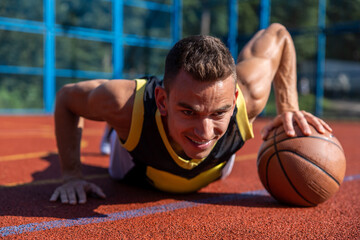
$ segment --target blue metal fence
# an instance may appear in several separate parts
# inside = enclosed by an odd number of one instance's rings
[[[181,38],[182,28],[182,0],[172,0],[170,4],[165,4],[142,0],[103,0],[111,3],[112,13],[112,30],[103,30],[83,27],[67,26],[65,30],[62,25],[56,23],[55,15],[56,17],[55,0],[43,0],[43,21],[25,20],[6,17],[0,17],[0,30],[28,33],[43,35],[44,66],[40,67],[5,65],[0,65],[0,74],[14,74],[43,76],[43,106],[42,112],[51,113],[53,109],[56,87],[56,77],[79,78],[120,78],[124,77],[124,47],[129,46],[168,49],[177,41]],[[112,72],[75,70],[75,69],[56,68],[56,48],[55,43],[57,37],[73,38],[111,44],[112,48],[112,63],[113,67]],[[335,32],[360,32],[360,21],[350,23],[327,26],[325,22],[326,14],[326,0],[318,0],[318,25],[310,28],[290,31],[292,35],[310,34],[317,37],[316,97],[315,114],[321,116],[323,112],[322,105],[324,94],[325,56],[326,36]],[[125,33],[124,28],[124,7],[135,7],[145,9],[149,11],[160,11],[171,15],[170,34],[171,36],[167,38],[157,37],[148,37]],[[228,27],[227,44],[233,56],[236,60],[239,48],[239,42],[242,36],[239,36],[238,29],[238,24],[239,16],[238,12],[239,0],[227,0],[228,4]],[[259,0],[259,29],[265,28],[270,24],[271,8],[271,0]],[[0,113],[5,111],[0,109]]]
[[[60,25],[56,24],[56,17],[55,0],[43,0],[44,21],[42,22],[4,17],[0,17],[0,30],[4,30],[38,34],[42,34],[44,38],[44,67],[28,67],[22,66],[0,65],[0,74],[14,74],[43,75],[43,91],[44,113],[51,113],[53,110],[53,106],[55,98],[55,87],[56,77],[100,78],[121,78],[123,74],[124,60],[124,45],[132,46],[169,49],[181,36],[182,0],[172,0],[172,4],[163,4],[140,0],[106,0],[112,2],[112,13],[113,27],[111,31],[102,30],[79,27],[67,27],[65,31]],[[69,69],[57,69],[55,65],[55,39],[60,36],[102,42],[107,42],[112,44],[113,58],[113,73],[106,72],[84,71]],[[156,38],[125,34],[123,30],[123,10],[124,6],[136,7],[146,9],[150,11],[154,10],[164,12],[171,14],[171,36],[168,38]]]

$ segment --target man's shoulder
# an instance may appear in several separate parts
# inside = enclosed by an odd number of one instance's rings
[[[144,80],[146,81],[148,85],[160,85],[162,84],[162,80],[159,77],[152,75],[148,76],[144,76],[136,79]]]
[[[136,86],[136,82],[133,80],[118,79],[114,79],[107,82],[98,88],[98,94],[107,99],[110,100],[112,99],[116,101],[120,101],[122,100],[127,101],[135,92]]]
[[[121,101],[122,100],[128,101],[128,98],[134,97],[134,96],[139,89],[139,86],[144,86],[145,88],[145,84],[148,91],[152,88],[153,88],[162,84],[162,80],[155,76],[144,76],[134,79],[130,80],[124,79],[117,79],[111,80],[103,84],[103,85],[99,91],[100,93],[106,97],[110,98],[114,98],[113,100]]]
[[[97,106],[98,110],[105,114],[105,115],[113,113],[114,111],[118,111],[131,108],[136,89],[136,82],[132,80],[116,79],[115,80],[111,80],[104,83],[94,90],[90,96],[93,107]]]

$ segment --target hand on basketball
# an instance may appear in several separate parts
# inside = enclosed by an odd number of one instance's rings
[[[324,133],[326,129],[327,131],[332,132],[331,127],[321,119],[305,111],[295,111],[291,112],[285,112],[276,116],[273,120],[262,129],[261,134],[262,139],[266,139],[270,131],[278,126],[283,125],[287,135],[291,137],[295,136],[294,124],[297,124],[300,128],[302,130],[303,134],[307,136],[311,134],[311,130],[308,124],[310,124],[320,133]]]
[[[94,184],[81,179],[74,179],[57,188],[56,189],[52,195],[50,199],[50,201],[55,201],[59,198],[60,198],[62,203],[76,205],[77,203],[82,204],[86,203],[87,199],[87,193],[92,193],[102,198],[106,197],[102,190],[97,186]]]

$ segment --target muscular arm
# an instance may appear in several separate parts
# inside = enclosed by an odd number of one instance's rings
[[[272,81],[274,82],[278,114],[288,110],[298,110],[298,103],[296,85],[296,57],[294,47],[290,36],[284,27],[278,24],[272,24],[268,29],[259,31],[250,41],[239,54],[237,68],[238,83],[242,90],[246,101],[249,119],[253,121],[256,117],[264,109],[270,93]]]
[[[105,196],[100,189],[96,186],[80,180],[82,176],[80,158],[80,145],[83,121],[82,118],[101,121],[106,121],[113,125],[115,129],[122,138],[126,139],[131,120],[132,105],[135,86],[135,81],[119,80],[110,81],[106,80],[93,80],[91,81],[86,81],[75,84],[69,84],[65,86],[58,92],[56,101],[55,114],[55,132],[61,163],[62,173],[66,184],[56,189],[50,200],[54,201],[60,196],[63,203],[68,203],[76,204],[76,196],[78,196],[79,202],[82,203],[86,201],[86,196],[85,192],[90,191],[94,192],[100,196]]]
[[[286,29],[281,24],[272,24],[265,30],[259,31],[249,42],[239,54],[237,68],[238,83],[243,92],[246,103],[249,120],[252,122],[263,110],[267,102],[270,92],[272,82],[274,86],[277,110],[278,115],[271,124],[264,128],[263,137],[267,136],[268,131],[282,123],[289,136],[295,135],[293,124],[295,120],[306,135],[311,133],[308,122],[315,126],[319,132],[323,132],[325,126],[328,130],[332,130],[326,123],[310,114],[303,111],[299,111],[298,98],[296,83],[296,55],[294,45],[290,35]]]
[[[96,80],[92,81],[76,84],[70,84],[63,87],[57,94],[55,110],[54,116],[55,120],[55,133],[60,157],[63,176],[66,181],[72,178],[79,178],[83,175],[81,173],[80,154],[80,145],[83,122],[80,118],[80,116],[86,117],[95,120],[102,120],[98,115],[96,118],[96,113],[91,113],[90,106],[88,102],[89,94],[100,85],[106,82],[106,80]]]

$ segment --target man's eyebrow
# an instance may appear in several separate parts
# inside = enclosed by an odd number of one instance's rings
[[[229,104],[224,106],[223,106],[218,109],[215,110],[215,112],[227,111],[231,109],[232,107],[233,106]]]
[[[186,103],[182,102],[179,102],[177,105],[181,107],[195,111],[197,110],[195,109],[190,105]]]
[[[183,102],[179,102],[177,105],[184,108],[191,110],[195,112],[196,112],[200,111],[194,108],[194,107],[188,104]],[[231,109],[232,107],[232,105],[228,104],[226,105],[225,105],[219,108],[214,110],[213,112],[218,112],[227,111]]]

